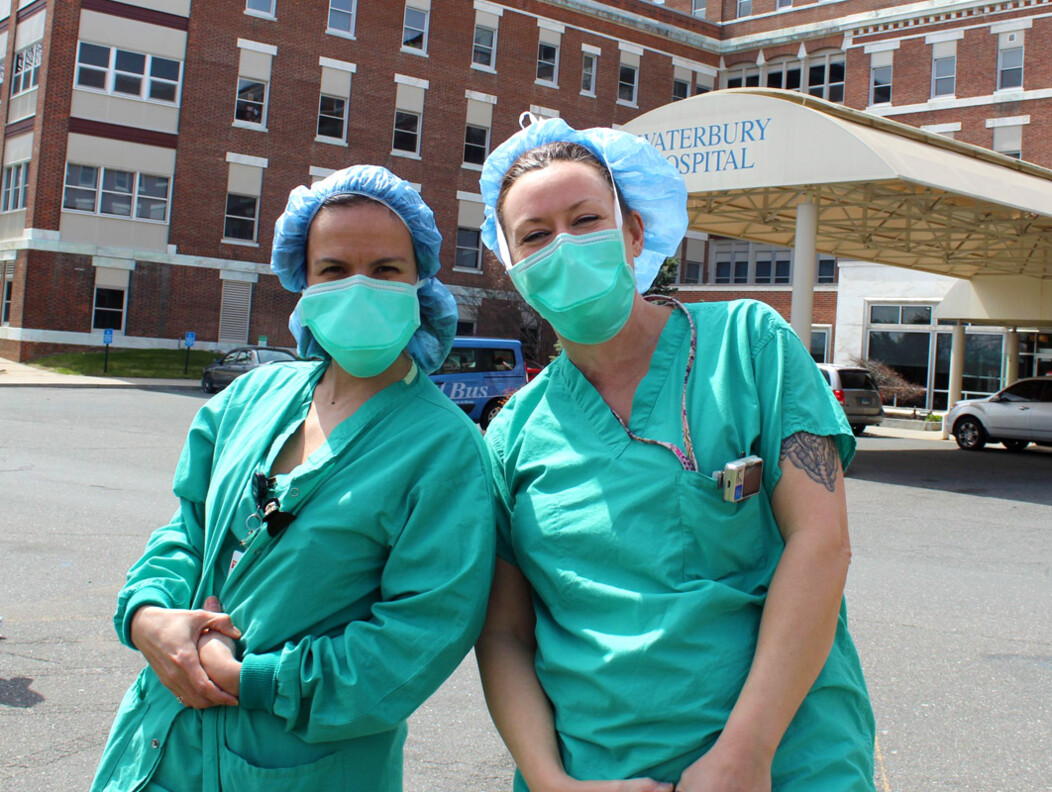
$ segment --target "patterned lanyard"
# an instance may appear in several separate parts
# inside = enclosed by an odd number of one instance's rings
[[[698,472],[698,464],[694,453],[691,435],[687,417],[687,384],[695,360],[697,335],[696,328],[691,315],[681,303],[673,298],[661,296],[651,296],[644,298],[651,302],[671,304],[684,312],[690,327],[690,348],[683,383],[681,403],[681,416],[683,436],[683,449],[671,443],[642,437],[633,433],[623,419],[611,408],[611,412],[631,439],[641,442],[666,448],[676,456],[684,470]]]

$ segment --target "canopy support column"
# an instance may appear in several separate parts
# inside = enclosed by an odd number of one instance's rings
[[[965,326],[959,322],[952,329],[952,339],[949,378],[949,388],[947,410],[962,398],[962,392],[965,350]],[[948,438],[951,427],[947,426],[944,421],[943,430],[943,439]]]
[[[791,310],[790,324],[803,343],[806,349],[810,350],[813,315],[813,302],[816,274],[816,244],[818,224],[818,212],[816,203],[806,202],[797,205],[793,259]]]
[[[1004,354],[1005,366],[1004,374],[1005,380],[1003,385],[1006,386],[1011,384],[1019,378],[1019,336],[1017,330],[1013,329],[1005,335],[1005,350]]]

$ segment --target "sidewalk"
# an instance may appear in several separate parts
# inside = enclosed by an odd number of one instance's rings
[[[199,382],[195,379],[129,378],[101,377],[60,374],[41,368],[15,362],[4,358],[0,358],[0,387],[53,387],[76,388],[131,388],[161,390],[179,389],[196,390],[200,387]]]

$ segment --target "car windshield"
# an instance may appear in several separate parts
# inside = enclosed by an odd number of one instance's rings
[[[869,373],[863,370],[839,370],[839,376],[843,390],[877,390],[876,386]]]
[[[275,349],[261,349],[256,351],[260,362],[261,363],[282,362],[295,360],[294,356],[286,351]]]

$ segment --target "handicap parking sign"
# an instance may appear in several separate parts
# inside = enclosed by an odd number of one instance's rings
[[[196,338],[196,333],[192,331],[188,331],[185,335],[185,345],[188,349],[194,345]]]
[[[110,345],[113,340],[113,329],[105,329],[103,338],[104,342],[104,345]]]

